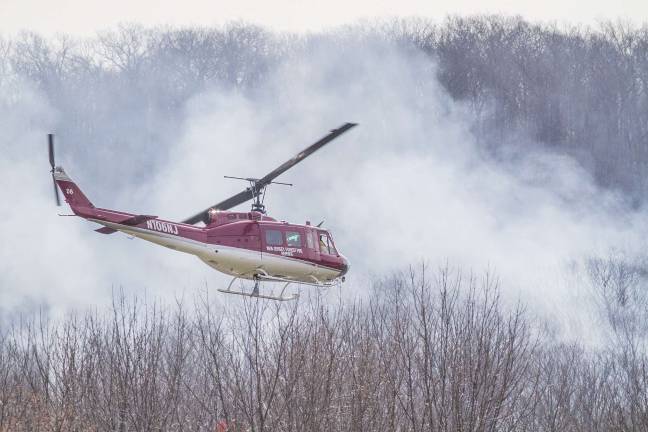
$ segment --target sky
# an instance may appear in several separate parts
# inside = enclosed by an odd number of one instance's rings
[[[543,1],[485,0],[457,0],[450,2],[438,2],[426,0],[402,0],[398,1],[372,0],[329,0],[325,2],[309,0],[240,1],[186,0],[181,2],[169,0],[114,0],[109,2],[93,0],[62,0],[54,1],[32,0],[0,0],[0,34],[13,34],[26,29],[48,34],[65,33],[81,36],[93,35],[97,30],[109,28],[121,22],[138,22],[147,26],[166,25],[176,26],[193,25],[211,26],[239,20],[259,24],[280,31],[301,32],[316,31],[365,19],[417,16],[441,21],[445,16],[457,14],[462,15],[500,13],[520,16],[535,21],[591,25],[604,20],[622,20],[637,24],[648,20],[648,2],[639,0],[622,0],[613,2],[606,0],[547,0]]]

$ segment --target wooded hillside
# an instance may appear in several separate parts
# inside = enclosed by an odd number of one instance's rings
[[[193,96],[210,88],[226,88],[251,93],[283,60],[300,56],[325,41],[342,51],[345,46],[364,40],[419,50],[437,63],[437,71],[430,71],[429,81],[439,81],[455,100],[466,102],[476,117],[475,134],[487,149],[496,149],[503,143],[527,142],[529,136],[534,143],[577,158],[602,185],[621,189],[640,201],[648,189],[644,175],[648,161],[648,28],[634,29],[622,24],[606,23],[597,28],[565,28],[532,24],[518,18],[489,17],[451,18],[439,26],[422,20],[395,21],[381,24],[365,24],[308,36],[273,33],[257,27],[237,23],[224,28],[146,29],[129,24],[82,41],[62,36],[50,40],[29,32],[12,39],[0,39],[0,103],[6,107],[20,102],[22,85],[27,81],[46,94],[50,104],[62,117],[59,123],[70,143],[80,150],[90,141],[98,151],[129,150],[161,140],[174,140],[183,104]]]

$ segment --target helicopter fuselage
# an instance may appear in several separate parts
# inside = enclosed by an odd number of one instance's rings
[[[348,269],[348,263],[345,257],[338,252],[328,231],[308,224],[299,225],[277,220],[258,212],[211,211],[209,223],[203,227],[159,219],[155,216],[139,215],[95,207],[60,167],[54,174],[55,180],[75,215],[104,226],[96,231],[105,235],[119,231],[171,249],[195,255],[209,266],[219,271],[239,278],[254,279],[260,276],[290,281],[315,284],[330,283],[344,276]]]
[[[113,212],[101,209],[94,209],[97,215],[86,218],[118,231],[179,251],[195,255],[209,266],[226,274],[245,279],[253,279],[260,275],[306,283],[327,283],[344,276],[348,269],[348,263],[345,257],[338,252],[328,231],[307,224],[301,225],[278,221],[256,212],[217,212],[219,219],[204,227],[190,225],[157,219],[150,219],[135,225],[131,225],[110,221],[111,216],[132,218],[136,215]]]

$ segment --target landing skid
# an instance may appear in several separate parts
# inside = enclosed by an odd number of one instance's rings
[[[267,299],[279,301],[288,301],[295,300],[299,298],[299,294],[295,293],[288,296],[283,296],[286,289],[293,281],[286,281],[279,295],[279,296],[268,295],[264,294],[260,294],[259,289],[261,278],[255,278],[254,281],[255,284],[253,290],[249,292],[233,290],[231,288],[233,284],[238,278],[234,277],[226,289],[218,289],[219,292],[244,296],[251,297]]]
[[[323,282],[319,280],[313,276],[309,276],[313,279],[313,282],[308,282],[302,281],[296,282],[302,285],[306,285],[321,288],[328,288],[336,285],[335,283]],[[275,282],[279,282],[294,283],[295,281],[284,278],[279,277],[271,276],[267,274],[260,274],[256,276],[259,280]]]

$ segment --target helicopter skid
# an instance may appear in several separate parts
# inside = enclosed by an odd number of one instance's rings
[[[255,278],[255,284],[254,289],[250,292],[232,290],[231,287],[238,277],[234,277],[226,289],[218,289],[219,292],[244,296],[251,297],[260,298],[279,301],[288,301],[295,300],[299,298],[299,293],[294,293],[289,296],[283,296],[286,289],[293,281],[287,281],[283,287],[279,296],[268,295],[259,293],[259,283],[262,278]]]
[[[299,298],[299,294],[295,293],[289,296],[276,296],[260,294],[256,294],[248,292],[229,290],[222,289],[218,289],[218,291],[223,293],[230,294],[239,295],[249,297],[266,299],[278,301],[288,301],[295,300]]]
[[[267,275],[268,274],[260,274],[256,276],[259,280],[271,282],[278,282],[297,283],[300,285],[306,285],[321,288],[327,288],[331,287],[335,285],[334,283],[322,282],[317,279],[313,276],[309,276],[313,279],[313,282],[297,281],[289,279]]]

